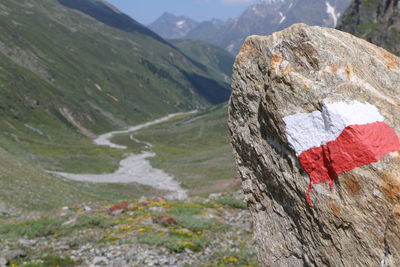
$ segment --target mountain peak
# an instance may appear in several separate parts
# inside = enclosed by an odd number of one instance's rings
[[[172,18],[170,17],[175,18],[179,17],[174,14],[169,12],[164,12],[159,18],[159,19],[164,18]]]
[[[187,33],[196,27],[199,23],[192,19],[188,17],[184,16],[177,16],[173,14],[168,12],[164,12],[159,18],[148,26],[152,30],[164,38],[174,39],[176,38],[180,38],[184,37]]]

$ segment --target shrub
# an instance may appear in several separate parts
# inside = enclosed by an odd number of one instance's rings
[[[80,217],[78,221],[75,225],[74,228],[88,228],[92,227],[105,228],[115,225],[115,223],[111,220],[107,220],[99,217],[93,216],[82,216],[84,217]]]
[[[204,239],[189,239],[185,237],[181,238],[182,237],[172,235],[168,235],[164,233],[158,233],[156,234],[150,233],[146,234],[142,234],[138,236],[138,241],[141,243],[145,243],[150,245],[159,246],[164,246],[172,252],[179,253],[183,252],[185,249],[189,249],[195,252],[201,251],[203,248]]]
[[[125,212],[128,208],[130,204],[130,202],[126,201],[122,202],[120,202],[115,204],[109,208],[109,211],[114,212],[112,211],[121,210],[125,210]]]
[[[170,226],[175,225],[177,224],[177,220],[175,218],[163,216],[159,216],[157,217],[153,217],[153,219],[152,219],[154,223],[157,223],[161,225],[166,227]]]
[[[22,260],[12,261],[10,265],[11,266],[22,266],[22,265],[26,267],[59,267],[61,266],[66,267],[70,267],[77,266],[77,263],[71,259],[66,257],[62,257],[55,255],[49,255],[40,259],[40,262],[37,262],[23,263],[27,260]]]

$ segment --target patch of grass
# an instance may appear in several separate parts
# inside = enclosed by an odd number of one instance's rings
[[[48,236],[53,235],[59,231],[64,220],[58,217],[56,218],[43,218],[33,221],[28,221],[17,224],[3,224],[0,228],[0,235],[8,237],[24,237],[31,238],[44,237]]]
[[[94,228],[92,227],[101,228],[108,228],[113,226],[116,225],[114,221],[109,219],[105,219],[100,217],[94,216],[83,216],[79,218],[77,222],[73,227],[77,229],[88,228]]]
[[[48,141],[33,139],[29,137],[25,138],[21,136],[15,144],[18,145],[25,151],[30,151],[29,160],[36,165],[45,169],[49,170],[74,173],[90,173],[94,174],[107,173],[113,173],[118,167],[120,161],[126,153],[134,152],[130,150],[113,149],[105,146],[97,146],[92,144],[90,140],[85,140],[74,142],[63,142],[56,143]]]
[[[362,7],[365,8],[370,9],[374,9],[379,6],[380,0],[364,0],[366,1],[362,1]]]
[[[218,223],[215,219],[210,219],[200,218],[194,217],[190,215],[181,215],[176,217],[176,219],[179,225],[190,230],[194,232],[205,231],[205,230],[215,232],[222,231],[226,230],[229,226],[225,224]]]
[[[131,138],[130,137],[129,133],[128,135],[117,135],[112,138],[111,137],[111,142],[119,144],[125,146],[134,153],[139,153],[142,151],[147,149],[147,148],[146,144],[143,143]]]
[[[379,25],[379,23],[370,23],[366,24],[362,24],[358,25],[358,28],[363,31],[367,31],[374,32],[378,29]]]
[[[19,260],[15,261],[11,261],[10,266],[14,266],[35,267],[70,267],[77,266],[77,262],[76,262],[71,259],[67,257],[62,257],[55,255],[47,255],[49,256],[42,257],[38,260],[34,262],[32,262],[24,263],[27,261],[24,259]]]
[[[204,209],[201,205],[189,203],[180,206],[174,207],[171,211],[174,215],[178,216],[185,215],[194,215],[199,214],[204,211]]]
[[[222,197],[216,200],[217,202],[227,206],[229,206],[233,208],[240,209],[247,209],[247,205],[246,204],[243,200],[231,197]]]
[[[31,238],[44,237],[54,235],[67,235],[74,231],[83,229],[88,228],[106,228],[111,227],[116,224],[111,220],[109,220],[94,216],[81,216],[75,224],[71,225],[63,226],[62,223],[66,220],[61,217],[53,217],[49,218],[45,217],[35,220],[27,221],[19,223],[12,223],[4,224],[0,225],[0,236],[9,237],[24,237]]]
[[[254,267],[259,266],[257,262],[257,258],[254,250],[251,250],[241,242],[238,246],[233,246],[221,249],[214,253],[211,258],[214,259],[214,263],[205,265],[205,266],[209,267],[236,266],[243,266]]]

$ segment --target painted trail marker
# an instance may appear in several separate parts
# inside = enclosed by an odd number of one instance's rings
[[[331,187],[340,174],[349,170],[378,161],[385,155],[400,149],[400,142],[398,137],[392,128],[384,122],[384,118],[376,107],[368,103],[364,104],[354,100],[352,103],[338,102],[324,105],[322,111],[315,111],[311,113],[301,113],[288,116],[283,119],[286,125],[289,143],[296,153],[302,166],[310,176],[310,183],[306,195],[308,203],[312,205],[310,197],[310,193],[312,190],[312,185],[326,182],[330,182]]]

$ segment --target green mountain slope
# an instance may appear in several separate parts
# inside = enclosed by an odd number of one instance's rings
[[[389,0],[385,1],[375,0],[355,0],[343,15],[339,24],[338,29],[351,33],[370,42],[382,47],[400,56],[400,5],[398,0]]]
[[[216,82],[206,71],[206,67],[194,62],[178,50],[138,24],[138,31],[124,31],[106,25],[82,13],[50,0],[18,1],[4,0],[0,7],[0,27],[2,34],[0,45],[0,54],[12,63],[5,63],[0,71],[1,93],[4,97],[14,98],[18,95],[25,95],[25,91],[41,91],[44,86],[48,92],[33,95],[27,99],[21,99],[21,105],[31,106],[37,103],[29,112],[44,112],[55,121],[72,127],[87,135],[102,132],[116,126],[121,126],[122,122],[135,123],[170,112],[225,101],[229,95],[228,85]],[[24,77],[28,75],[31,80],[40,85],[32,86],[29,80],[19,80],[12,93],[6,91],[5,84],[10,82],[5,73],[10,73]],[[84,0],[79,3],[98,3],[93,8],[99,6],[99,14],[105,8],[100,2]],[[20,116],[29,116],[22,110]],[[125,15],[114,12],[116,17]],[[16,101],[3,101],[9,104]]]
[[[101,0],[58,0],[58,2],[67,7],[75,9],[80,11],[107,25],[129,32],[135,33],[139,33],[150,36],[159,41],[168,45],[166,41],[153,32],[130,17],[124,14],[114,7],[105,1]]]
[[[137,196],[149,193],[148,188],[135,185],[88,185],[60,180],[55,180],[41,169],[88,173],[110,172],[116,169],[119,161],[126,152],[92,145],[90,137],[114,129],[136,124],[180,110],[189,110],[225,101],[230,93],[228,84],[216,79],[207,67],[187,56],[175,47],[123,14],[102,2],[90,0],[71,1],[90,8],[90,10],[70,8],[52,0],[3,0],[0,4],[0,158],[0,170],[0,207],[10,205],[19,209],[38,209],[55,207],[65,203],[103,199],[122,199],[133,195]],[[120,20],[126,28],[112,22]]]
[[[223,49],[208,43],[202,41],[192,40],[188,40],[174,39],[169,41],[178,48],[184,53],[195,61],[199,62],[207,67],[207,72],[211,74],[214,78],[222,82],[226,82],[230,84],[230,76],[231,78],[233,64],[235,59],[233,55]]]

